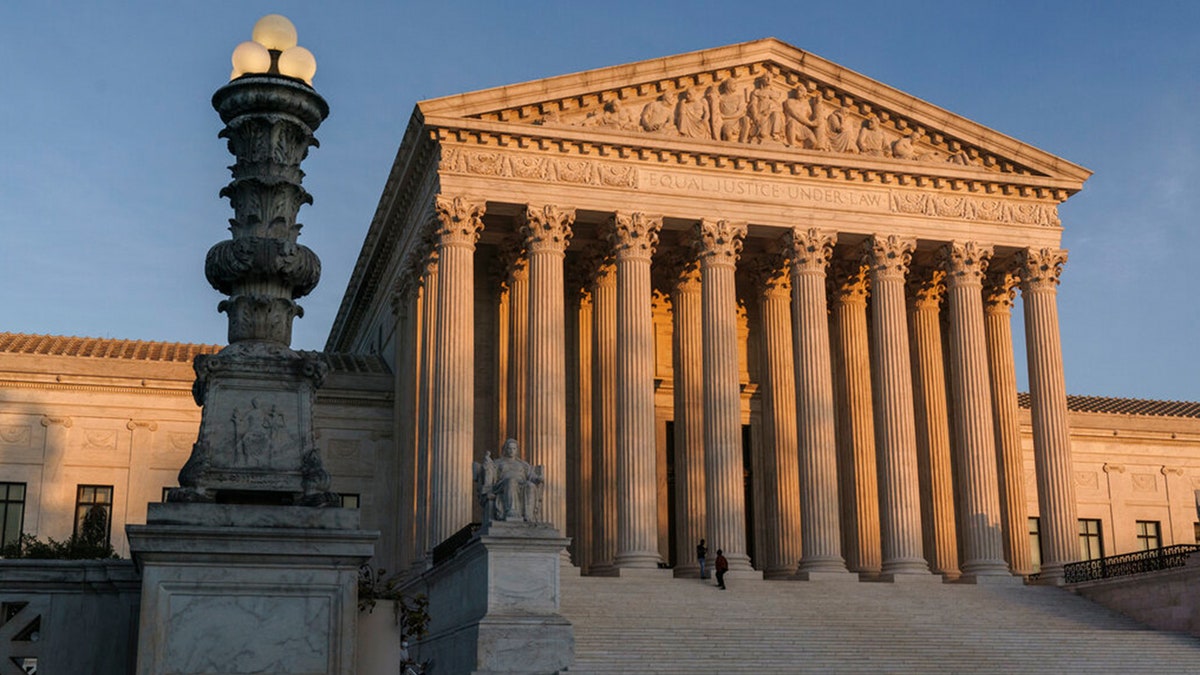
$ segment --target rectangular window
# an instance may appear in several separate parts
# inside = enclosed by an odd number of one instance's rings
[[[1161,548],[1161,530],[1159,521],[1136,521],[1136,534],[1138,542],[1138,549],[1143,551]]]
[[[360,508],[360,495],[352,493],[340,493],[341,506],[345,508]]]
[[[1040,533],[1040,521],[1038,517],[1029,517],[1028,520],[1029,534],[1028,532],[1030,547],[1032,568],[1035,573],[1039,571],[1042,562]]]
[[[75,515],[74,536],[85,536],[94,532],[103,532],[103,541],[106,545],[110,540],[110,532],[113,486],[78,485]]]
[[[1195,543],[1200,544],[1200,522],[1195,522],[1194,526]]]
[[[26,483],[0,482],[0,547],[18,543],[22,532],[26,489]]]
[[[1101,530],[1101,521],[1097,519],[1079,519],[1079,530],[1080,560],[1091,560],[1104,557]]]

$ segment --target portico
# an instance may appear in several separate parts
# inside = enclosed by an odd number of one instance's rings
[[[410,123],[331,338],[330,349],[350,351],[380,327],[395,324],[401,547],[406,563],[420,568],[432,547],[475,519],[469,466],[512,436],[532,464],[545,466],[544,518],[573,540],[571,562],[589,574],[673,564],[677,575],[698,574],[692,551],[701,537],[724,552],[734,570],[756,569],[771,577],[826,575],[1000,577],[1029,571],[1013,370],[1009,306],[1019,286],[1025,312],[1044,576],[1052,577],[1079,552],[1055,293],[1064,259],[1057,206],[1080,188],[1091,172],[780,42],[771,39],[423,102]]]

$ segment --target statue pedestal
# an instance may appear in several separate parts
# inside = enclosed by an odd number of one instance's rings
[[[356,598],[358,567],[373,555],[377,532],[359,530],[359,513],[353,509],[187,503],[150,504],[146,525],[127,527],[132,556],[142,573],[142,588],[137,673],[215,674],[220,673],[353,673],[357,613]]]
[[[430,634],[417,645],[418,661],[431,660],[436,672],[471,673],[555,673],[569,666],[573,660],[574,638],[572,625],[560,614],[560,551],[570,543],[551,526],[519,522],[493,522],[486,525],[475,538],[450,559],[427,571],[417,583],[429,597]]]

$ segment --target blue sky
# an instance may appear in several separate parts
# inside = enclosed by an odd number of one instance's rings
[[[217,197],[232,159],[216,136],[221,125],[208,99],[229,77],[229,54],[263,13],[287,14],[320,64],[314,83],[333,109],[304,168],[316,203],[300,211],[304,242],[323,258],[323,278],[296,324],[295,346],[321,349],[410,113],[417,100],[773,36],[1095,171],[1087,186],[1061,208],[1070,258],[1060,291],[1061,324],[1069,393],[1200,400],[1200,306],[1196,273],[1200,235],[1200,2],[854,2],[496,2],[5,2],[0,10],[0,331],[223,343],[226,323],[203,276],[204,252],[227,234],[228,202]],[[1019,354],[1018,373],[1024,388],[1024,360]],[[1014,329],[1022,353],[1020,319]]]

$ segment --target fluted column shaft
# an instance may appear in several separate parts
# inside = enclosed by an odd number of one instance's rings
[[[508,288],[508,301],[509,317],[507,393],[506,412],[507,437],[516,439],[520,447],[526,447],[526,403],[528,399],[528,338],[529,278],[528,262],[520,245],[516,245],[509,251]]]
[[[676,556],[676,574],[682,576],[699,576],[695,549],[701,539],[706,539],[705,463],[703,411],[703,356],[701,283],[699,270],[694,260],[681,261],[671,288],[673,319],[675,456],[676,526],[678,534]],[[710,556],[715,555],[715,549],[710,549]]]
[[[908,283],[908,312],[913,373],[913,383],[924,550],[932,571],[948,578],[959,577],[958,546],[949,417],[947,403],[945,363],[939,310],[944,290],[945,273],[937,268],[910,272]]]
[[[1020,433],[1020,424],[1011,323],[1011,311],[1018,277],[1010,270],[997,270],[994,262],[984,285],[984,327],[987,340],[992,403],[995,416],[994,424],[1000,492],[1000,503],[1006,560],[1015,574],[1028,575],[1033,572],[1029,542],[1024,470]]]
[[[1061,269],[1066,260],[1065,249],[1027,249],[1018,253],[1018,261],[1024,310],[1031,402],[1031,411],[1042,540],[1042,578],[1053,581],[1062,579],[1062,566],[1079,559],[1078,531],[1065,383],[1056,298]]]
[[[651,262],[662,220],[639,213],[616,213],[612,219],[611,236],[616,264],[617,290],[617,449],[618,537],[615,563],[617,567],[656,568],[661,559],[657,549],[657,464],[654,395],[654,337],[652,315]]]
[[[722,549],[732,570],[750,570],[745,531],[745,505],[740,416],[741,403],[737,353],[737,303],[735,283],[735,270],[746,229],[744,224],[721,220],[703,220],[698,227],[698,250],[701,262],[702,290],[704,425],[707,520],[710,550]]]
[[[601,572],[612,567],[616,554],[617,525],[616,450],[616,345],[617,341],[616,274],[615,267],[610,263],[602,263],[598,269],[593,287],[594,313],[593,386],[593,494],[593,572]]]
[[[416,517],[417,503],[425,497],[417,491],[416,475],[419,372],[420,323],[419,318],[419,287],[412,257],[402,271],[396,292],[397,336],[395,344],[396,378],[394,393],[394,425],[398,459],[397,550],[395,554],[395,569],[406,570],[419,554],[416,537]]]
[[[878,448],[881,524],[882,574],[916,574],[929,572],[922,554],[922,536],[910,357],[905,316],[904,280],[915,244],[914,240],[891,235],[884,237],[876,235],[866,242],[864,261],[871,267],[872,304],[872,355],[875,377],[875,428]]]
[[[575,563],[588,572],[594,558],[593,507],[594,474],[593,415],[593,382],[594,316],[591,298],[585,294],[580,300],[577,308],[578,368],[578,458],[578,494],[571,496],[577,506],[575,541]]]
[[[432,542],[435,546],[471,522],[472,497],[471,472],[474,419],[474,302],[473,257],[475,245],[482,227],[483,202],[472,203],[460,197],[448,198],[438,197],[436,201],[435,247],[438,257],[437,320],[434,335],[431,385],[430,480]]]
[[[528,333],[528,398],[526,404],[527,458],[532,465],[544,467],[543,519],[561,531],[566,532],[566,410],[565,406],[566,390],[563,264],[574,218],[574,210],[548,205],[541,207],[527,207],[521,228],[528,254],[529,278]]]
[[[418,401],[416,474],[417,510],[415,527],[418,549],[415,554],[416,568],[423,570],[434,544],[430,524],[430,510],[432,499],[430,491],[430,459],[432,410],[431,399],[434,344],[436,340],[438,275],[438,266],[435,252],[426,260],[422,280],[420,301],[421,312]]]
[[[956,403],[953,428],[958,452],[958,467],[963,557],[962,571],[966,575],[1008,575],[1007,565],[1004,561],[990,381],[983,321],[982,282],[992,251],[991,247],[971,242],[953,242],[942,248],[939,254],[945,271],[950,322],[951,379]]]
[[[761,318],[762,349],[761,380],[763,427],[763,442],[767,471],[763,481],[767,540],[761,548],[763,557],[759,565],[767,578],[785,578],[794,575],[801,553],[801,509],[799,451],[797,432],[795,363],[792,318],[792,288],[787,261],[780,256],[768,256],[756,271],[756,288]]]
[[[848,568],[852,571],[870,574],[879,572],[881,567],[878,485],[867,318],[867,294],[869,283],[868,270],[858,259],[836,261],[831,281],[831,314],[833,359],[836,366],[835,394],[838,431],[837,435],[839,462],[840,492],[844,527],[843,538]]]
[[[802,556],[798,571],[802,573],[845,572],[846,568],[841,552],[841,535],[838,504],[836,432],[826,294],[826,273],[837,235],[828,231],[795,228],[791,234],[792,284],[793,290],[794,344],[799,444]]]

